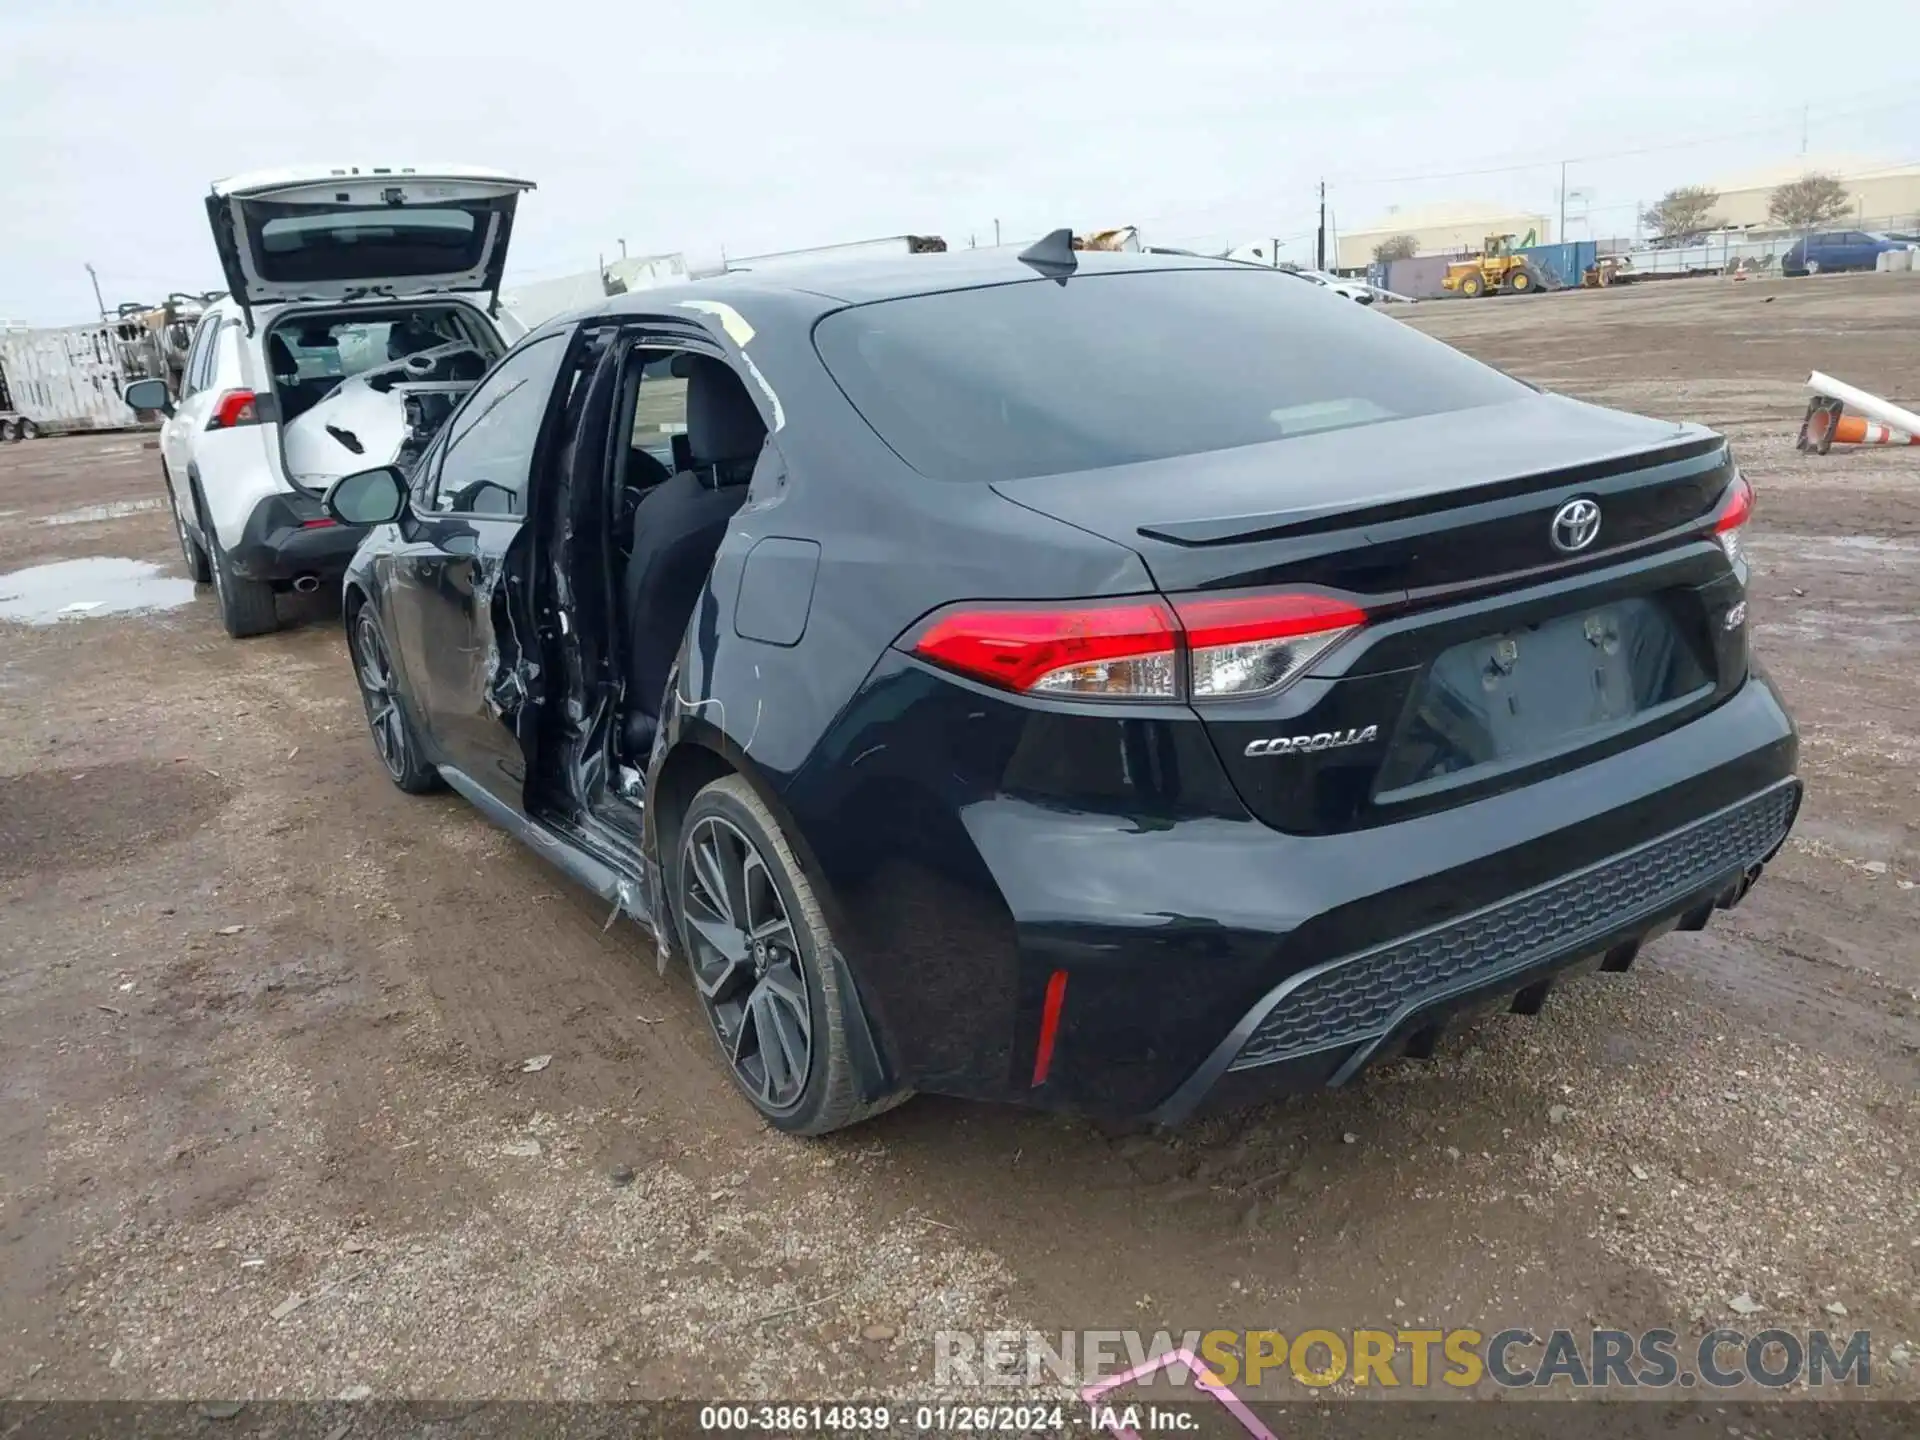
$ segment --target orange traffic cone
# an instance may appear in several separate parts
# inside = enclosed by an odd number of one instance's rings
[[[1920,436],[1911,436],[1880,423],[1851,415],[1841,415],[1833,423],[1832,443],[1848,444],[1887,445],[1903,446],[1920,445]]]

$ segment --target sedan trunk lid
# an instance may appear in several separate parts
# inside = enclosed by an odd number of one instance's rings
[[[1549,525],[1559,507],[1579,494],[1594,497],[1601,509],[1601,530],[1579,553],[1583,560],[1656,538],[1703,517],[1729,481],[1724,440],[1706,429],[1616,412],[1555,395],[1533,394],[1507,403],[1306,434],[1265,444],[1090,471],[992,482],[1003,498],[1128,546],[1141,554],[1161,588],[1170,592],[1291,582],[1316,584],[1376,597],[1417,595],[1434,587],[1491,580],[1570,561],[1552,542]]]
[[[1536,394],[1503,404],[1302,435],[1283,441],[1088,472],[992,482],[1002,497],[1133,548],[1169,595],[1330,590],[1366,617],[1316,654],[1298,680],[1272,693],[1192,701],[1243,801],[1268,824],[1297,834],[1338,832],[1465,801],[1623,746],[1687,720],[1732,693],[1746,674],[1743,586],[1705,533],[1734,477],[1724,440],[1711,432]],[[1598,527],[1559,523],[1598,512]]]

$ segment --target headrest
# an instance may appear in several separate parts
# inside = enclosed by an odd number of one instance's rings
[[[766,439],[766,425],[738,373],[725,363],[708,356],[684,354],[675,358],[674,367],[677,374],[685,361],[688,451],[695,466],[722,465],[756,460]]]

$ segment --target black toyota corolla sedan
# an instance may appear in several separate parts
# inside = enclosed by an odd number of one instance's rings
[[[621,296],[531,333],[475,388],[414,469],[350,475],[327,498],[336,519],[373,526],[345,581],[345,625],[378,756],[405,791],[447,784],[651,933],[663,964],[683,956],[727,1068],[773,1126],[817,1135],[921,1090],[1174,1123],[1205,1103],[1343,1083],[1380,1057],[1428,1053],[1451,1016],[1496,1001],[1531,1014],[1568,972],[1625,969],[1648,938],[1738,902],[1783,842],[1798,806],[1796,729],[1750,650],[1741,537],[1752,495],[1719,435],[1546,394],[1288,273],[1181,256],[1074,253],[1059,234],[1033,247],[771,271]]]

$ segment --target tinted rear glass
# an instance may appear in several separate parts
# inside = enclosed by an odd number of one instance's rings
[[[459,272],[474,268],[483,253],[490,214],[454,207],[430,209],[387,207],[358,210],[330,208],[316,212],[272,214],[252,220],[251,246],[264,280],[285,283],[327,279],[365,279]]]
[[[816,346],[832,375],[879,435],[916,470],[942,480],[990,480],[1094,469],[1269,442],[1314,432],[1501,403],[1530,394],[1521,384],[1401,324],[1301,278],[1252,267],[1081,275],[1062,285],[1043,280],[872,303],[833,313],[815,328]]]

